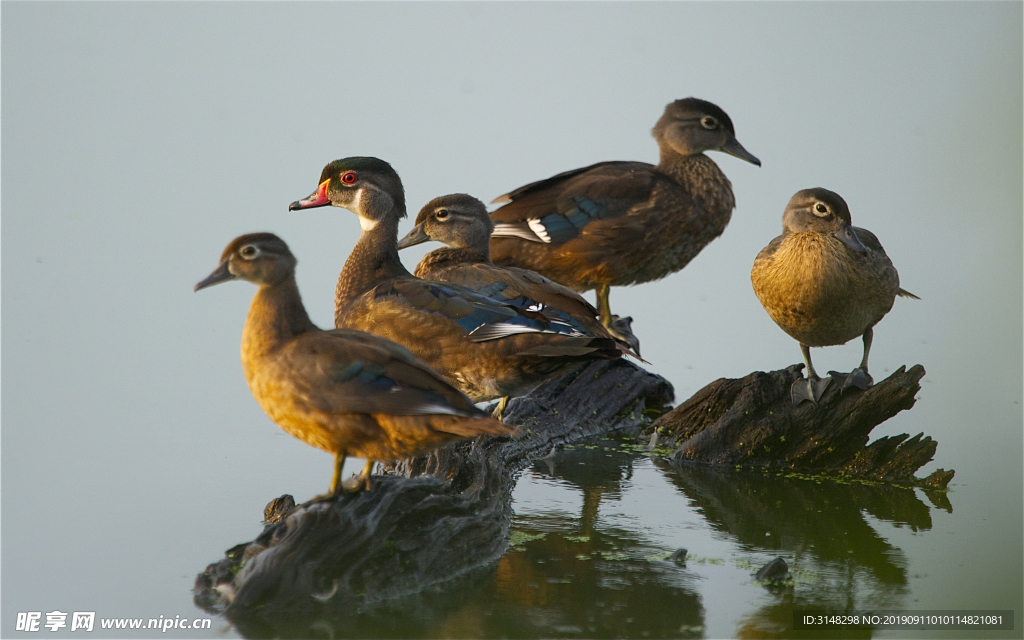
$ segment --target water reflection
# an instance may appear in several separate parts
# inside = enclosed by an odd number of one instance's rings
[[[727,534],[744,550],[778,553],[789,561],[794,584],[778,593],[777,599],[740,618],[737,637],[833,637],[820,630],[805,633],[793,630],[793,609],[861,610],[866,609],[903,609],[908,590],[906,560],[902,551],[888,542],[869,522],[868,515],[897,527],[907,527],[916,532],[932,529],[929,507],[919,500],[912,489],[862,484],[841,484],[825,480],[797,479],[751,471],[724,470],[705,466],[663,466],[667,478],[687,496],[712,529]],[[870,631],[843,632],[834,637],[870,637]]]
[[[578,514],[552,512],[518,516],[512,535],[513,548],[499,561],[493,594],[502,604],[519,610],[508,622],[516,626],[504,630],[509,637],[579,637],[608,638],[637,637],[702,637],[704,628],[702,606],[691,577],[685,569],[665,561],[665,551],[634,532],[599,524],[601,501],[622,499],[623,483],[632,477],[634,461],[642,456],[635,447],[606,439],[592,444],[572,447],[534,465],[533,472],[577,489],[583,494]]]
[[[541,499],[525,502],[512,523],[509,551],[493,566],[425,592],[358,611],[324,610],[317,620],[234,621],[240,632],[249,637],[420,637],[515,638],[548,637],[636,638],[703,637],[716,633],[708,628],[708,607],[730,607],[733,624],[725,633],[739,637],[830,637],[820,630],[805,634],[792,629],[793,609],[902,609],[907,595],[907,568],[904,553],[884,538],[884,526],[904,527],[920,533],[932,527],[929,508],[910,489],[785,478],[756,472],[652,464],[641,446],[604,441],[562,451],[535,463],[520,481]],[[662,541],[679,537],[650,528],[657,511],[666,507],[638,494],[653,476],[671,496],[674,491],[689,504],[689,516],[699,516],[699,530],[690,530],[690,540],[709,547],[709,539],[728,540],[732,558],[709,559],[693,555],[688,568],[664,560],[673,550]],[[759,565],[776,554],[787,559],[793,579],[780,587],[760,586],[752,577]],[[612,516],[627,506],[640,516],[635,521]],[[835,637],[870,637],[870,631],[836,633]],[[720,579],[729,582],[729,602],[722,602]],[[638,469],[647,474],[642,482],[633,483]],[[670,508],[686,510],[683,499]]]

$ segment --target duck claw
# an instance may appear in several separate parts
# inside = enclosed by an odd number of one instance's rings
[[[341,490],[345,493],[356,493],[361,491],[370,489],[370,476],[361,474],[356,476],[352,476],[341,483]]]
[[[799,405],[807,399],[816,404],[820,399],[832,380],[831,376],[824,378],[801,378],[795,381],[791,387],[792,400],[794,405]]]
[[[858,367],[848,374],[845,374],[833,371],[829,371],[829,376],[842,386],[840,391],[843,392],[852,387],[856,387],[864,391],[873,384],[873,379],[864,368]]]
[[[612,315],[610,321],[605,327],[615,339],[629,346],[638,357],[640,356],[640,344],[639,340],[633,333],[631,328],[633,320],[632,316],[621,317],[617,315]]]

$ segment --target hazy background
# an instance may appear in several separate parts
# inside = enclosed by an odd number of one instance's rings
[[[16,611],[97,611],[97,617],[194,616],[190,591],[194,576],[229,547],[256,535],[264,503],[286,491],[302,500],[328,487],[331,457],[284,434],[265,417],[248,392],[238,361],[239,338],[253,286],[234,282],[195,295],[191,287],[213,269],[226,242],[243,232],[274,231],[299,257],[298,282],[314,322],[332,324],[334,281],[360,230],[355,216],[340,208],[288,213],[288,203],[313,191],[324,163],[348,155],[374,155],[390,161],[404,180],[411,214],[438,194],[467,191],[486,201],[530,181],[601,160],[658,160],[650,129],[670,100],[693,95],[717,103],[732,117],[740,143],[764,162],[761,169],[723,154],[711,154],[733,182],[738,205],[729,228],[683,271],[660,282],[612,290],[612,310],[631,316],[653,370],[671,380],[681,401],[717,377],[781,368],[801,360],[798,345],[771,322],[752,293],[748,271],[757,252],[781,231],[781,213],[793,192],[815,185],[834,189],[849,202],[854,222],[877,233],[916,301],[902,299],[876,328],[870,368],[878,381],[900,365],[923,364],[928,372],[916,407],[877,429],[876,435],[924,432],[940,442],[934,467],[954,468],[953,513],[910,553],[919,608],[996,608],[992,592],[1020,607],[1022,462],[1022,3],[232,3],[4,3],[2,18],[2,634],[12,636]],[[813,352],[818,371],[849,370],[860,361],[860,341]],[[410,269],[431,244],[402,253]]]

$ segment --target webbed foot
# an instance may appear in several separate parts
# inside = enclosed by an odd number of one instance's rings
[[[832,380],[830,377],[822,378],[815,377],[811,378],[801,378],[795,381],[791,387],[792,400],[794,405],[800,405],[804,400],[809,400],[816,404],[822,396]]]
[[[848,374],[845,374],[833,371],[829,371],[829,376],[842,386],[840,391],[843,392],[852,387],[856,387],[864,391],[873,384],[873,379],[863,367],[858,367]]]
[[[364,490],[368,491],[371,487],[371,477],[375,461],[368,458],[366,464],[358,476],[351,477],[340,483],[340,491],[346,493],[356,493]]]
[[[361,474],[357,476],[352,476],[341,483],[341,490],[345,493],[356,493],[365,490],[371,489],[370,476]]]
[[[617,315],[611,315],[610,322],[605,326],[615,339],[616,339],[630,346],[630,347],[637,356],[640,356],[640,341],[633,333],[631,327],[633,320],[631,316],[621,317]]]

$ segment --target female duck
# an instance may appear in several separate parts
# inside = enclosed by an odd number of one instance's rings
[[[833,378],[845,389],[851,386],[865,389],[873,383],[867,367],[874,326],[892,308],[896,295],[918,298],[899,287],[898,274],[875,235],[868,230],[851,226],[851,217],[847,204],[840,195],[826,189],[816,188],[799,191],[790,200],[783,217],[783,233],[762,250],[755,260],[751,274],[754,291],[769,315],[784,331],[799,342],[807,368],[807,378],[796,381],[791,389],[794,405],[807,399],[817,403]],[[830,373],[830,378],[820,379],[812,366],[809,348],[843,344],[858,336],[863,336],[863,357],[859,367],[848,374]]]
[[[723,233],[736,202],[728,179],[704,151],[718,150],[759,166],[761,162],[738,143],[730,117],[715,104],[691,97],[670,103],[652,131],[661,152],[658,166],[640,162],[605,162],[566,172],[519,188],[494,200],[508,203],[491,214],[496,223],[491,242],[491,257],[495,263],[534,270],[579,292],[596,289],[601,321],[607,327],[613,326],[608,294],[611,287],[655,281],[684,268],[706,245]]]
[[[243,331],[241,354],[244,374],[255,398],[270,418],[290,434],[311,445],[335,454],[334,471],[329,493],[320,499],[336,496],[343,490],[370,489],[370,474],[375,460],[391,460],[416,455],[451,441],[481,435],[508,435],[512,431],[476,408],[471,401],[403,347],[379,337],[351,329],[320,330],[310,320],[304,308],[294,276],[296,261],[284,241],[271,233],[241,235],[226,247],[216,270],[195,286],[196,291],[228,280],[245,279],[258,285]],[[367,464],[354,483],[339,481],[344,461],[347,455],[366,458]]]
[[[406,215],[403,186],[399,177],[389,164],[376,158],[354,157],[331,162],[323,169],[318,190],[307,198],[290,204],[290,210],[332,205],[348,209],[359,216],[362,232],[339,277],[335,299],[335,326],[360,329],[391,339],[405,346],[466,393],[474,402],[524,394],[569,363],[598,358],[619,358],[620,352],[614,340],[597,337],[545,310],[527,310],[482,295],[458,284],[422,280],[409,273],[399,260],[397,244],[398,220]]]
[[[467,194],[452,194],[436,198],[423,207],[417,216],[413,230],[398,243],[399,250],[433,240],[448,245],[425,255],[413,274],[424,279],[458,283],[494,299],[523,308],[544,309],[598,337],[614,338],[597,318],[598,311],[579,294],[535,272],[515,267],[499,267],[490,262],[489,241],[494,225],[483,202]],[[638,358],[639,342],[634,338],[622,348]]]

